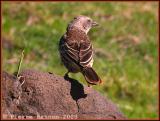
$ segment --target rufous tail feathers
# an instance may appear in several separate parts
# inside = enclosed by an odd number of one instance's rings
[[[85,78],[88,83],[93,85],[100,84],[102,82],[100,78],[97,74],[93,69],[94,68],[88,67],[85,68],[84,69],[83,67],[82,72]]]

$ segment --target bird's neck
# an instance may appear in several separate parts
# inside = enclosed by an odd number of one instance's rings
[[[75,28],[69,29],[68,30],[67,29],[66,36],[70,38],[75,38],[72,40],[80,41],[81,40],[85,40],[89,38],[87,34],[83,31],[74,27]]]

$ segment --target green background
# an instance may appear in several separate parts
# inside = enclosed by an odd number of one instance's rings
[[[52,72],[62,76],[67,71],[60,61],[58,50],[58,45],[60,37],[65,33],[67,25],[76,15],[85,15],[90,17],[94,20],[98,22],[100,26],[91,30],[89,35],[95,50],[94,63],[93,67],[102,79],[104,84],[92,87],[94,88],[117,104],[127,118],[158,118],[158,2],[2,2],[2,43],[3,49],[2,54],[3,70],[13,74],[17,70],[22,50],[24,49],[24,55],[25,54],[21,69],[25,69],[30,68],[46,72]],[[81,81],[85,85],[84,77],[79,73],[75,74],[70,74],[71,77]]]

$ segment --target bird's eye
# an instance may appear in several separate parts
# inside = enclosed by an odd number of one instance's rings
[[[89,23],[92,21],[89,19],[86,21]]]

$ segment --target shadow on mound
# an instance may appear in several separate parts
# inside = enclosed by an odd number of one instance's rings
[[[76,80],[72,78],[70,78],[70,77],[65,75],[64,78],[66,80],[70,82],[71,84],[71,88],[70,93],[73,99],[77,101],[78,99],[87,97],[87,94],[84,93],[84,88],[82,84],[81,84]]]

